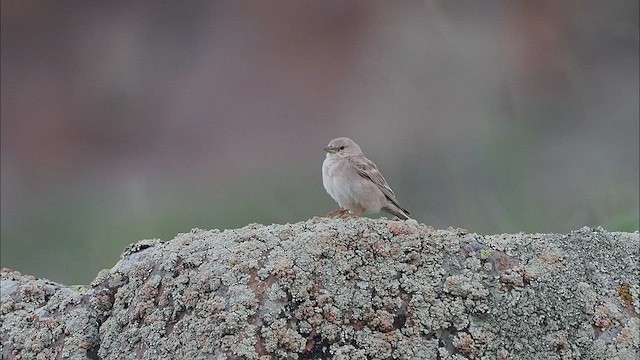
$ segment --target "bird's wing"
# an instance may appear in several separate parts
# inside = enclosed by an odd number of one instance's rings
[[[385,196],[395,205],[401,209],[404,210],[399,204],[396,199],[393,190],[389,186],[386,181],[373,162],[362,155],[361,157],[353,157],[349,158],[349,162],[354,168],[359,175],[371,181],[378,186]]]

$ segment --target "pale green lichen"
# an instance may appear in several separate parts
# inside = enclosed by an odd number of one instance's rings
[[[482,260],[486,260],[487,259],[492,255],[493,251],[493,250],[486,248],[484,248],[480,250],[480,257]]]

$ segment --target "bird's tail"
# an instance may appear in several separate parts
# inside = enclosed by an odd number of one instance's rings
[[[396,216],[402,220],[406,220],[410,219],[408,211],[393,204],[390,204],[382,208],[384,211]]]

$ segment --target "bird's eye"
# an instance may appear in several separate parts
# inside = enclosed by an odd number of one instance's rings
[[[345,146],[340,146],[339,150],[340,148],[340,150],[344,150]]]

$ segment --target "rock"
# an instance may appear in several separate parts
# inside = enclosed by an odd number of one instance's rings
[[[640,354],[640,242],[638,233],[611,233],[599,228],[583,228],[568,234],[508,234],[487,236],[471,234],[461,229],[437,230],[414,221],[314,218],[302,223],[266,226],[255,224],[236,230],[210,231],[195,229],[168,242],[147,239],[127,247],[119,264],[100,273],[90,285],[72,288],[5,269],[1,270],[2,359],[482,359],[636,359]]]

